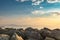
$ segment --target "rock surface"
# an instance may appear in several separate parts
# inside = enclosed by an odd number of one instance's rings
[[[56,40],[54,38],[46,37],[46,39],[44,40]]]
[[[47,28],[39,29],[41,30],[30,28],[26,28],[25,30],[23,29],[17,29],[9,28],[11,29],[7,28],[5,29],[0,29],[0,40],[60,40],[60,29],[56,29],[52,30]]]
[[[14,33],[11,38],[11,40],[23,40],[21,36],[19,36],[15,33]]]
[[[0,34],[0,40],[9,40],[9,36],[5,34]]]

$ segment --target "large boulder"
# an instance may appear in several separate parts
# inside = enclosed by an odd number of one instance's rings
[[[19,35],[17,36],[21,36],[24,40],[25,38],[24,30],[18,30],[15,32]]]
[[[20,36],[19,36],[15,33],[14,33],[11,38],[11,40],[22,40],[24,39]]]
[[[52,37],[51,32],[51,30],[47,28],[43,28],[45,29],[41,29],[40,32],[40,33],[44,40],[48,35],[48,37]]]
[[[23,39],[20,35],[19,37],[16,33],[16,36],[17,40],[23,40]]]
[[[51,31],[53,36],[57,39],[60,40],[60,30],[58,29],[53,30]]]
[[[56,40],[60,40],[60,29],[57,29],[51,30],[47,28],[42,29],[40,31],[40,33],[42,36],[44,40],[46,37],[54,38]]]
[[[10,36],[5,34],[0,34],[0,40],[9,40]]]
[[[34,29],[30,28],[27,28],[25,31],[26,39],[31,40],[42,40],[42,37],[39,32]]]

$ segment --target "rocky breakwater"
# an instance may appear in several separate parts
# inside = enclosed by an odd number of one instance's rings
[[[40,30],[36,29],[30,27],[25,29],[21,28],[19,29],[7,28],[4,29],[0,28],[0,40],[60,40],[60,29],[54,29],[52,30],[47,28],[39,29]]]

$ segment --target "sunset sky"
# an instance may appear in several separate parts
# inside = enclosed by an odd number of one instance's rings
[[[60,0],[0,0],[0,25],[6,25],[10,24],[23,25],[21,24],[25,25],[29,25],[38,26],[38,28],[41,27],[56,28],[60,28]]]

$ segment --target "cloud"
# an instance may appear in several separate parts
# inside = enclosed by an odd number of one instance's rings
[[[32,2],[36,2],[36,0],[32,0]]]
[[[48,3],[55,3],[60,2],[60,0],[47,0]]]
[[[59,2],[60,2],[60,0],[56,0]]]
[[[53,14],[51,15],[53,16],[60,16],[56,13],[55,13]]]
[[[44,0],[15,0],[19,2],[31,1],[32,1],[32,5],[35,5],[36,6],[41,4]],[[47,0],[48,3],[55,3],[60,2],[60,0]]]
[[[60,11],[56,9],[57,10],[53,9],[55,10],[50,10],[46,12],[51,16],[55,17],[59,17],[60,15]]]
[[[32,13],[34,16],[41,17],[59,17],[60,16],[60,12],[55,10],[51,11],[53,10],[43,11],[45,10],[34,10],[36,11],[32,11]]]
[[[21,0],[21,2],[30,1],[28,0]]]
[[[21,0],[17,0],[15,1],[19,1]]]
[[[27,1],[25,0],[21,0],[21,2]]]
[[[41,6],[40,5],[40,9],[43,9],[45,7]]]
[[[30,1],[28,0],[17,0],[15,1],[21,2]]]
[[[41,2],[43,2],[43,0],[32,0],[32,5],[40,5]]]
[[[51,16],[60,16],[60,13],[58,12],[50,12]]]
[[[17,0],[16,1],[20,2],[24,2],[28,1],[26,2],[31,1],[32,2],[31,5],[36,6],[40,5],[43,1],[44,3],[44,0]],[[60,0],[47,0],[48,3],[55,3],[60,2]]]
[[[38,5],[45,0],[15,0],[19,2],[31,1],[32,1],[32,5]]]
[[[36,10],[32,12],[32,14],[37,15],[41,15],[45,14],[45,12],[41,10]]]
[[[38,1],[33,3],[31,4],[33,5],[38,5],[42,2]]]

